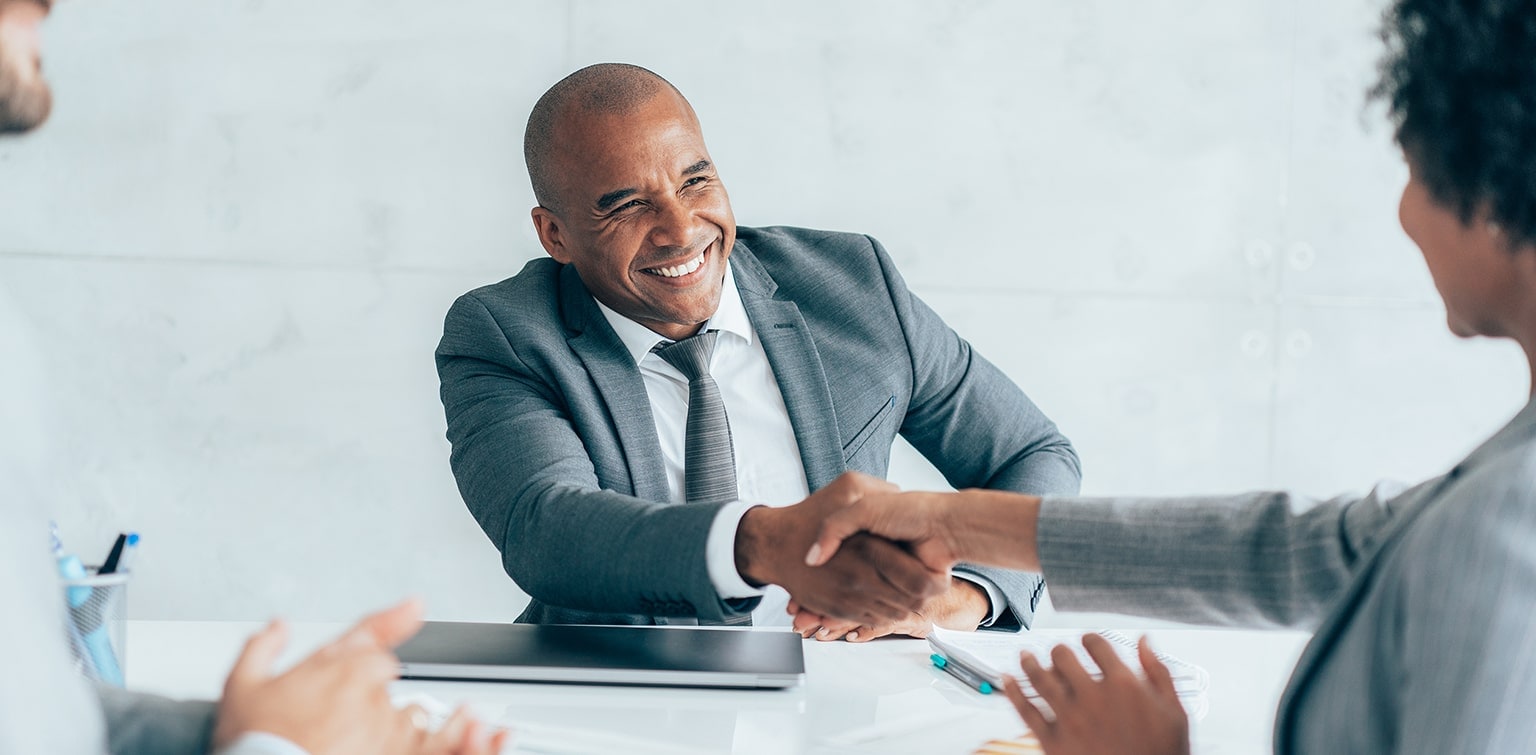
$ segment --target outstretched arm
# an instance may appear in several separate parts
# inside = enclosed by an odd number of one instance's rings
[[[1253,626],[1309,626],[1338,592],[1399,509],[1440,482],[1434,479],[1397,497],[1382,489],[1360,498],[1343,497],[1319,503],[1280,493],[1255,493],[1242,496],[1177,499],[1048,499],[991,491],[969,490],[953,494],[915,493],[867,497],[829,517],[807,562],[819,563],[851,532],[866,531],[911,543],[915,553],[933,569],[963,560],[1042,572],[1052,581],[1054,602],[1068,610],[1111,611],[1190,622]]]

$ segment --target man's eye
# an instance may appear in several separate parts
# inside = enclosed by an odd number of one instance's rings
[[[709,181],[708,177],[699,176],[692,178],[685,182],[685,187],[692,187]]]
[[[642,204],[640,200],[631,200],[621,205],[614,210],[615,213],[621,212],[638,207]]]

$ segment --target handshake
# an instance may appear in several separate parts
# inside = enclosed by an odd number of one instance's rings
[[[1032,559],[1020,559],[1026,549],[990,527],[987,519],[996,517],[998,526],[1022,522],[1023,509],[1038,506],[1038,498],[977,490],[954,494],[903,492],[889,482],[851,471],[797,504],[780,508],[758,507],[748,511],[738,528],[735,552],[737,569],[746,581],[755,585],[778,584],[789,593],[795,631],[824,640],[866,641],[889,633],[922,637],[934,626],[971,630],[987,619],[991,609],[986,592],[974,583],[950,575],[950,570],[957,562],[975,560],[1016,568],[1029,568]],[[997,550],[1019,551],[1000,559]]]

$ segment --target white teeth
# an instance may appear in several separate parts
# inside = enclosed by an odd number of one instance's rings
[[[698,269],[702,265],[705,255],[701,253],[699,256],[683,264],[662,268],[655,268],[647,269],[647,272],[664,277],[672,278],[681,277],[690,274]]]

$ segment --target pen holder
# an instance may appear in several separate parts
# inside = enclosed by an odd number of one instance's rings
[[[86,577],[60,580],[66,604],[66,635],[77,670],[89,679],[120,687],[124,686],[126,626],[126,589],[131,572],[99,575],[93,566]]]

